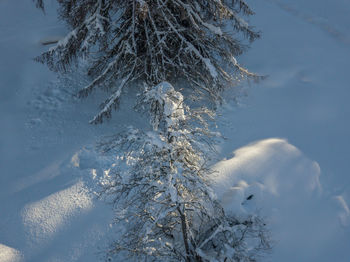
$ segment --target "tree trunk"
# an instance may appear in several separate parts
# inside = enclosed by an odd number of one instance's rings
[[[184,243],[185,248],[186,252],[186,262],[191,262],[191,256],[188,241],[187,227],[187,223],[185,214],[181,211],[180,207],[178,205],[177,209],[180,215],[182,230],[182,232]]]

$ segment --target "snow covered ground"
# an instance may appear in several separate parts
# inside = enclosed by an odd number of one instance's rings
[[[350,260],[350,178],[348,169],[350,157],[350,115],[348,72],[350,65],[350,2],[346,0],[323,1],[311,0],[269,0],[257,1],[249,0],[250,4],[257,14],[251,21],[264,34],[240,60],[251,70],[269,76],[266,80],[248,89],[247,96],[238,107],[229,103],[224,106],[219,120],[220,130],[228,138],[220,146],[220,156],[224,159],[213,166],[219,171],[213,179],[213,186],[228,212],[258,210],[267,219],[274,242],[273,252],[263,260],[276,262],[303,261],[345,262]],[[101,136],[118,129],[118,122],[114,120],[101,126],[90,126],[87,121],[95,114],[98,105],[93,98],[79,102],[71,95],[76,88],[62,90],[56,77],[44,67],[31,59],[47,48],[40,45],[40,40],[65,34],[64,26],[56,21],[54,1],[49,1],[46,17],[30,1],[2,0],[0,4],[0,251],[0,261],[96,261],[103,256],[103,250],[112,236],[110,225],[112,214],[109,206],[93,198],[89,192],[91,175],[102,172],[108,160],[94,154],[90,146]],[[115,113],[115,119],[123,115]],[[252,200],[246,200],[252,194]]]
[[[261,195],[257,207],[272,220],[271,224],[273,237],[276,241],[274,251],[267,261],[350,261],[350,253],[347,247],[350,242],[349,214],[350,194],[350,178],[348,169],[350,157],[349,149],[350,143],[350,115],[348,70],[350,63],[350,22],[348,15],[350,8],[350,1],[297,1],[267,0],[265,1],[249,1],[257,14],[251,21],[263,32],[262,39],[254,44],[243,60],[251,70],[270,76],[266,80],[250,89],[246,100],[240,108],[224,108],[222,120],[226,126],[222,128],[223,134],[228,137],[230,142],[222,146],[222,153],[230,159],[232,150],[254,142],[254,144],[236,151],[233,159],[217,164],[226,168],[222,173],[234,182],[229,186],[235,186],[241,179],[249,184],[253,182],[263,183],[264,187],[258,186],[256,194]],[[315,180],[318,176],[320,185],[315,186]]]

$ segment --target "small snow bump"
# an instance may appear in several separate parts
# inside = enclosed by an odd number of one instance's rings
[[[340,219],[340,224],[344,227],[350,227],[350,210],[348,204],[345,200],[343,196],[339,195],[334,197],[340,207],[341,211],[338,213],[339,221]]]
[[[40,200],[26,205],[22,211],[22,221],[30,239],[34,242],[40,242],[53,236],[66,224],[75,216],[83,212],[90,210],[93,206],[92,199],[83,182],[81,181],[66,189],[62,190]]]
[[[75,153],[71,159],[71,163],[74,167],[78,167],[80,166],[79,155],[78,153]]]
[[[2,244],[0,244],[0,261],[3,262],[18,262],[22,260],[22,258],[21,253],[17,250],[15,249]]]

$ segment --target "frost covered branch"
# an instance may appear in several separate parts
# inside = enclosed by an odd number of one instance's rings
[[[127,133],[120,134],[99,145],[102,149],[116,154],[116,161],[101,179],[101,196],[112,203],[116,212],[115,222],[124,229],[109,251],[110,256],[125,261],[125,254],[130,256],[131,261],[184,261],[188,262],[217,261],[236,261],[253,262],[259,254],[270,248],[264,225],[258,217],[248,215],[242,219],[225,214],[208,184],[207,178],[211,174],[208,167],[213,141],[217,134],[210,130],[208,122],[216,116],[212,105],[220,101],[223,90],[236,86],[239,81],[246,78],[260,78],[238,63],[237,58],[247,47],[235,37],[243,36],[250,42],[260,36],[242,17],[254,14],[243,0],[58,0],[60,17],[70,25],[70,32],[52,48],[37,58],[39,62],[46,63],[51,70],[64,72],[84,59],[88,67],[87,73],[91,82],[79,92],[79,97],[86,97],[99,87],[107,92],[107,97],[91,123],[97,124],[110,117],[113,109],[117,108],[125,90],[132,85],[147,86],[138,100],[137,108],[144,108],[149,113],[151,130],[132,130]]]
[[[103,189],[100,195],[108,200],[115,206],[117,217],[116,222],[126,230],[111,247],[109,254],[112,258],[125,251],[129,255],[131,260],[168,261],[255,261],[256,256],[270,248],[265,232],[264,225],[258,218],[248,216],[242,220],[227,215],[217,201],[206,180],[210,172],[206,165],[204,156],[208,155],[206,145],[199,142],[193,129],[191,111],[184,105],[183,96],[168,83],[163,82],[146,93],[144,102],[149,106],[153,131],[145,132],[132,129],[128,134],[120,135],[100,145],[105,152],[118,148],[117,152],[125,152],[117,158],[121,161],[113,166],[101,181]],[[126,169],[121,168],[123,162],[127,165]],[[201,133],[209,132],[204,127]]]
[[[256,79],[260,78],[237,63],[237,57],[245,50],[245,45],[232,35],[239,33],[252,41],[260,36],[241,16],[249,16],[253,13],[243,0],[228,1],[220,0],[115,0],[78,0],[76,1],[58,1],[60,5],[59,15],[71,26],[71,32],[55,46],[37,58],[37,60],[48,65],[50,69],[57,71],[66,71],[83,56],[90,64],[88,74],[92,79],[90,84],[81,90],[79,94],[82,98],[89,95],[94,89],[100,87],[109,92],[110,96],[103,105],[101,110],[91,123],[98,123],[111,116],[111,108],[116,108],[122,92],[118,95],[120,88],[118,83],[126,81],[120,85],[125,87],[142,82],[146,82],[148,86],[155,86],[164,81],[169,81],[177,85],[182,80],[188,81],[187,87],[196,99],[209,98],[214,102],[220,101],[222,90],[235,86],[238,81],[247,77]]]

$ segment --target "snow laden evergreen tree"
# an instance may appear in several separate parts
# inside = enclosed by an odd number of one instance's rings
[[[210,172],[206,165],[207,145],[205,141],[213,135],[202,123],[208,113],[206,109],[192,110],[185,105],[183,95],[177,92],[168,82],[164,82],[145,92],[144,103],[148,105],[151,116],[153,131],[145,132],[133,129],[127,134],[116,137],[101,146],[106,151],[118,148],[117,152],[125,152],[118,157],[125,160],[130,168],[125,169],[116,164],[106,175],[102,183],[104,187],[103,195],[108,197],[116,207],[117,213],[117,222],[124,228],[124,232],[113,245],[109,253],[110,257],[125,252],[132,261],[255,261],[260,252],[269,248],[269,244],[266,238],[264,224],[258,217],[248,216],[241,220],[225,214],[206,182]]]
[[[66,71],[79,58],[83,57],[88,60],[90,64],[88,74],[92,78],[91,83],[80,91],[79,96],[84,97],[90,94],[94,89],[99,88],[106,90],[109,95],[101,105],[101,111],[92,119],[91,123],[99,123],[106,117],[110,117],[112,109],[117,107],[124,90],[129,86],[142,82],[146,82],[148,86],[155,86],[163,81],[170,81],[175,87],[179,86],[180,81],[186,81],[186,87],[196,99],[208,98],[216,102],[220,100],[222,89],[233,87],[240,78],[257,77],[238,64],[236,57],[244,51],[245,47],[238,38],[246,37],[250,42],[260,36],[240,15],[249,15],[254,14],[243,0],[58,0],[60,6],[59,15],[71,28],[71,32],[55,46],[36,59],[41,62],[46,63],[50,69],[57,71]],[[37,3],[42,7],[42,1],[38,0]]]
[[[145,88],[138,100],[137,107],[149,112],[151,125],[149,131],[131,129],[128,133],[120,134],[102,145],[103,150],[115,152],[118,160],[107,173],[102,182],[103,190],[102,195],[113,201],[116,211],[116,221],[125,231],[110,248],[109,256],[114,258],[129,256],[131,261],[184,261],[188,262],[217,261],[255,261],[261,252],[269,248],[263,222],[256,216],[241,218],[227,215],[208,186],[209,169],[208,158],[213,135],[208,126],[215,113],[212,106],[221,100],[222,91],[235,86],[243,78],[258,78],[241,66],[236,59],[246,48],[240,40],[243,36],[251,42],[260,35],[241,17],[254,14],[243,0],[58,0],[60,17],[69,25],[71,31],[55,46],[36,59],[47,64],[51,70],[65,72],[84,59],[88,65],[87,73],[92,81],[78,93],[84,98],[97,88],[107,91],[107,98],[101,104],[101,109],[90,122],[96,124],[109,117],[131,85]],[[38,0],[37,5],[42,8],[43,2]]]

